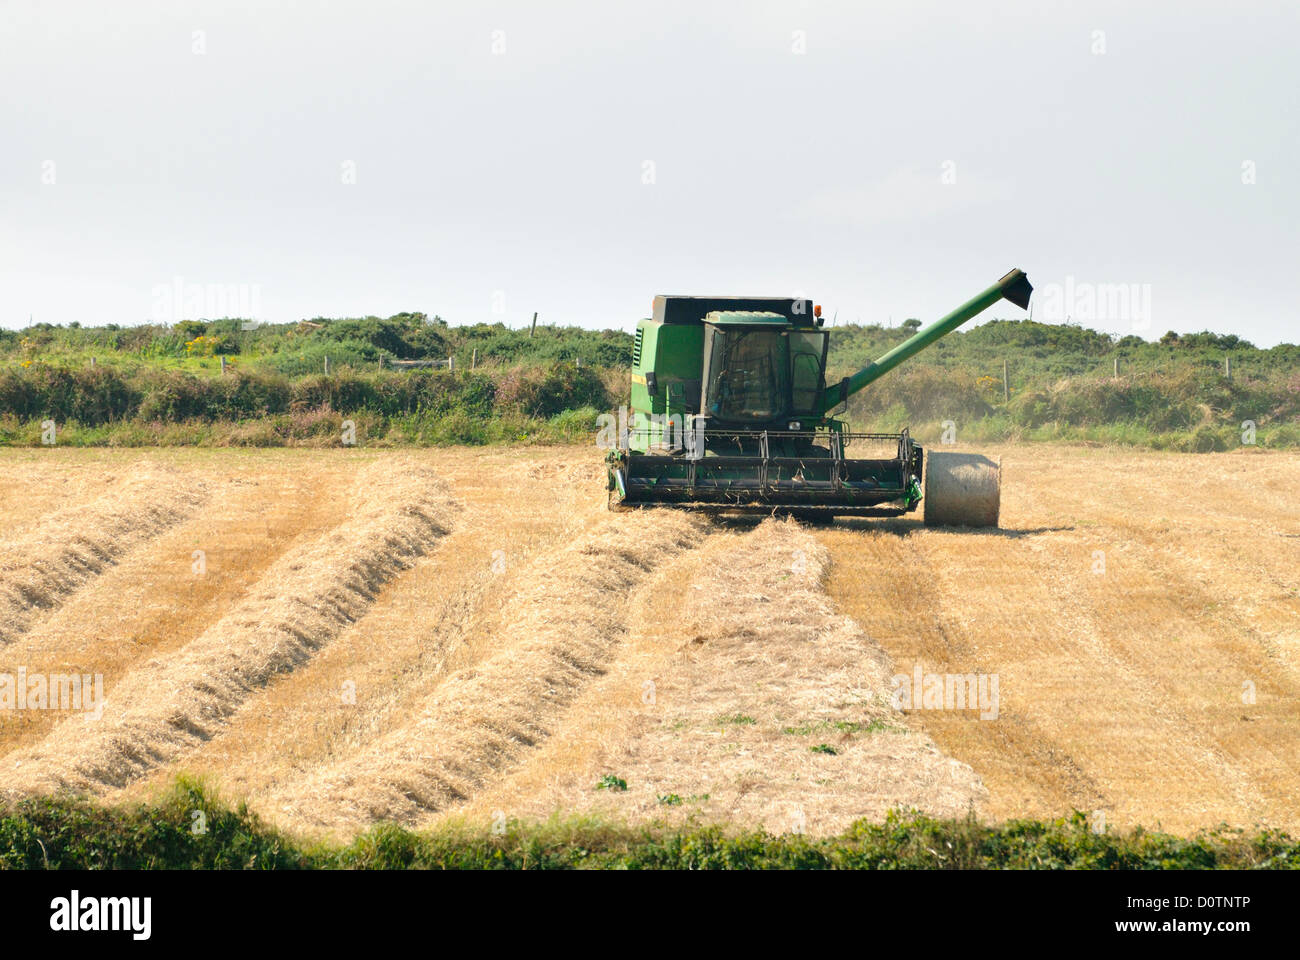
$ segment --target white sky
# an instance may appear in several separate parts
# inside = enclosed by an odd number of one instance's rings
[[[1018,265],[1067,314],[1096,329],[1156,337],[1168,329],[1230,331],[1262,345],[1300,341],[1295,305],[1300,301],[1300,3],[1170,3],[595,3],[20,2],[0,0],[0,325],[135,323],[190,315],[168,295],[178,282],[188,298],[239,285],[263,321],[423,310],[454,323],[528,320],[630,329],[657,293],[808,294],[843,321],[933,320]],[[1128,305],[1087,307],[1098,285],[1132,284]],[[1008,304],[989,315],[1023,315]]]

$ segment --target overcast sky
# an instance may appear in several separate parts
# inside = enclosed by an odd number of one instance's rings
[[[934,319],[1019,266],[1041,291],[1033,315],[1154,338],[1168,329],[1230,331],[1262,345],[1300,341],[1296,306],[1300,299],[1300,3],[1186,3],[615,3],[31,2],[0,1],[0,325],[168,321],[215,310],[275,321],[421,310],[452,322],[548,322],[631,328],[657,292],[810,296],[843,323]],[[1024,316],[1006,303],[989,316]]]

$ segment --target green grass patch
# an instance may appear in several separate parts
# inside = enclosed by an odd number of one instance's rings
[[[194,780],[182,779],[155,804],[111,807],[80,799],[37,797],[0,808],[0,869],[716,869],[1293,869],[1300,866],[1300,843],[1278,830],[1221,828],[1183,837],[1137,829],[1125,832],[1093,832],[1084,813],[1050,821],[1018,820],[989,825],[974,819],[935,819],[912,812],[893,811],[881,822],[859,821],[838,836],[813,837],[694,824],[675,829],[659,823],[633,827],[590,818],[557,818],[541,823],[507,822],[504,832],[494,833],[491,824],[458,823],[430,832],[415,832],[390,824],[373,827],[345,845],[303,841],[270,828],[244,805],[226,806]]]
[[[896,732],[899,728],[879,718],[865,723],[854,721],[831,721],[825,720],[781,728],[784,734],[795,736],[809,736],[816,733],[837,732],[850,735],[871,734],[882,732]]]

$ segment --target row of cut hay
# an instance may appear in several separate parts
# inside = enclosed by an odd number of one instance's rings
[[[151,464],[134,469],[124,478],[98,477],[91,487],[94,495],[86,501],[68,505],[47,517],[28,535],[9,530],[0,558],[0,647],[8,645],[126,553],[188,517],[205,498],[206,489],[203,483]]]
[[[442,680],[497,649],[503,603],[536,577],[533,567],[537,557],[568,543],[606,513],[603,473],[595,483],[567,485],[529,484],[529,497],[520,499],[518,486],[500,482],[521,470],[520,457],[562,460],[554,451],[516,449],[512,452],[470,450],[440,451],[430,459],[463,504],[455,526],[430,557],[390,586],[368,615],[341,634],[306,667],[274,684],[209,742],[183,758],[187,771],[218,784],[227,795],[255,798],[364,749],[369,743],[416,717],[422,704]],[[175,775],[168,767],[120,791],[124,800],[147,798]],[[348,684],[356,697],[340,697],[340,689]]]
[[[941,754],[930,738],[890,704],[895,668],[884,651],[854,621],[836,611],[823,587],[829,553],[807,529],[794,522],[769,520],[745,532],[718,534],[699,552],[685,581],[652,582],[646,590],[656,592],[629,646],[658,656],[620,661],[632,669],[616,671],[586,692],[570,713],[573,721],[520,771],[462,811],[472,822],[487,822],[496,810],[526,820],[546,817],[554,811],[632,821],[695,819],[785,832],[834,833],[862,817],[879,817],[898,805],[957,816],[982,803],[986,793],[972,769]],[[627,790],[596,790],[595,785],[608,773],[625,779]],[[655,695],[650,703],[641,695],[647,679],[653,679]]]
[[[540,558],[534,565],[536,579],[506,601],[500,648],[473,666],[449,676],[424,703],[416,720],[393,730],[352,757],[271,794],[270,807],[301,826],[345,831],[384,819],[413,825],[429,814],[467,800],[517,764],[555,731],[582,689],[605,672],[630,629],[631,594],[664,562],[699,543],[707,535],[707,523],[684,514],[656,511],[605,517],[574,542]]]
[[[761,825],[774,832],[834,833],[862,817],[882,817],[893,807],[916,808],[939,815],[958,816],[982,804],[988,793],[971,767],[944,755],[927,734],[891,705],[895,673],[903,671],[858,623],[838,612],[824,590],[830,562],[828,550],[805,528],[793,522],[768,520],[701,571],[692,586],[692,614],[700,633],[679,673],[660,682],[658,721],[625,743],[626,756],[641,758],[639,773],[645,782],[629,788],[644,815],[653,816],[656,795],[710,794],[704,812],[727,822]],[[726,722],[738,716],[754,718],[753,724]],[[722,737],[700,735],[718,730],[722,718]],[[814,752],[825,744],[836,753]]]
[[[109,689],[102,718],[71,717],[36,747],[7,757],[12,792],[93,791],[123,786],[213,736],[240,706],[279,674],[292,671],[367,612],[386,583],[434,546],[450,527],[456,507],[445,485],[428,469],[403,461],[366,465],[337,503],[344,520],[326,535],[292,548],[274,563],[255,587],[225,616],[174,655],[150,660]]]

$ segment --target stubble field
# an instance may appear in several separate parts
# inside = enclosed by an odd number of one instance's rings
[[[6,451],[0,459],[0,677],[103,676],[103,711],[0,706],[0,788],[9,798],[66,790],[112,801],[145,799],[186,771],[292,832],[345,837],[382,819],[417,827],[591,813],[627,821],[689,819],[824,834],[896,807],[997,820],[1087,812],[1118,828],[1138,824],[1182,833],[1218,824],[1300,827],[1300,455],[1259,451],[1194,456],[1036,445],[990,449],[1004,458],[1001,531],[929,530],[917,520],[839,522],[829,527],[702,518],[672,511],[607,512],[599,452],[590,446],[425,450]],[[895,676],[977,676],[998,698],[980,709],[894,709]]]

